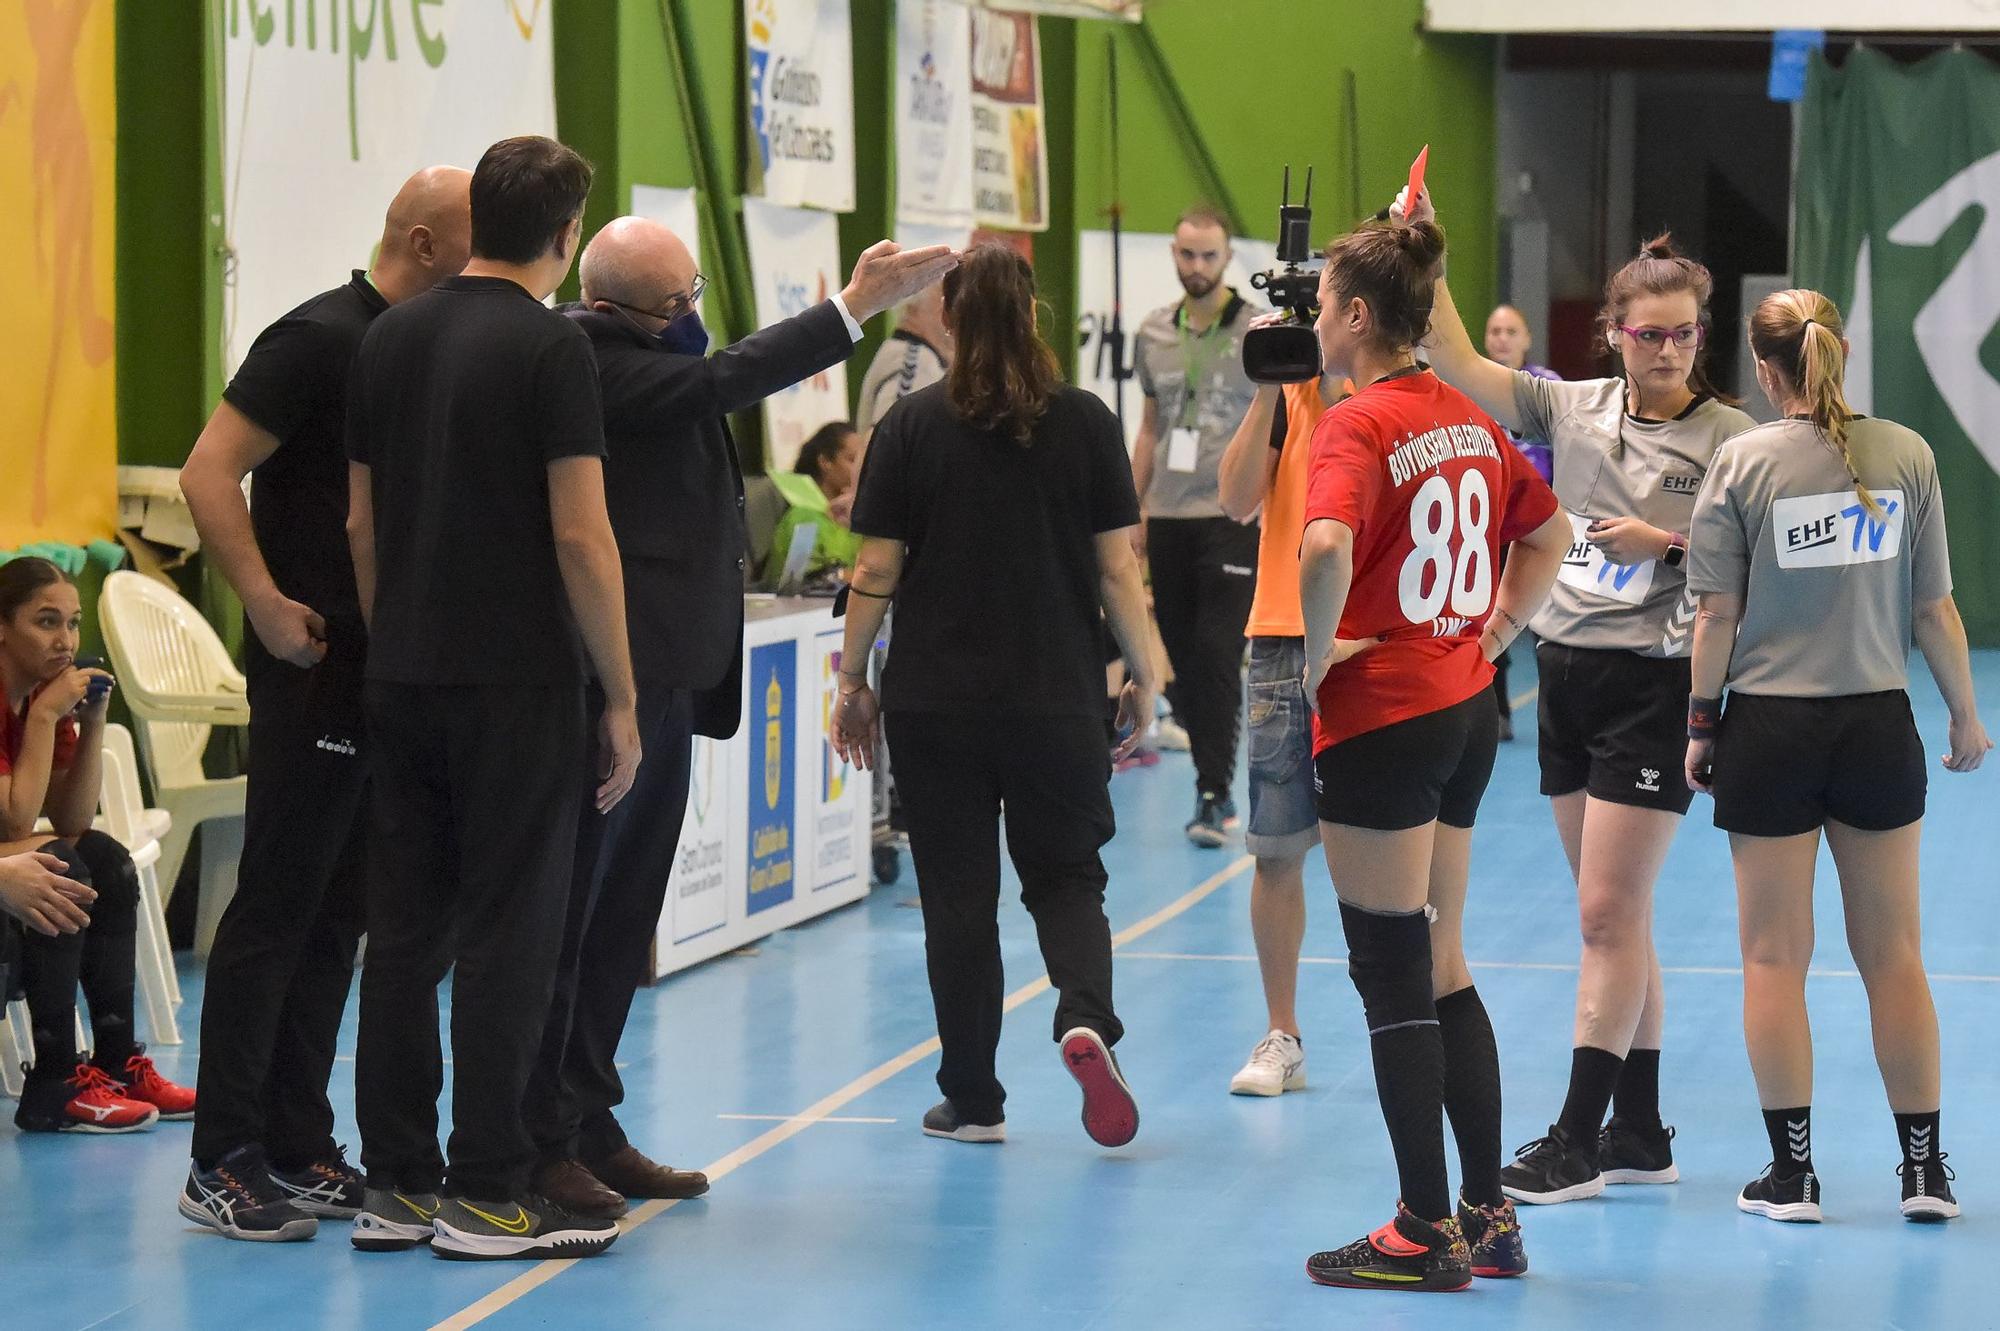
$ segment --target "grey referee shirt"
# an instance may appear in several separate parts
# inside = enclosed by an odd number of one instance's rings
[[[1624,380],[1551,381],[1517,370],[1513,394],[1524,436],[1546,440],[1553,450],[1554,488],[1573,525],[1572,543],[1550,598],[1530,626],[1539,637],[1571,648],[1628,650],[1650,658],[1683,657],[1690,653],[1693,609],[1682,570],[1651,559],[1630,566],[1611,563],[1583,534],[1592,520],[1628,516],[1669,532],[1689,533],[1697,493],[1719,443],[1755,424],[1747,414],[1711,398],[1700,398],[1672,421],[1646,421],[1628,414]]]
[[[1836,697],[1906,689],[1913,613],[1951,592],[1944,509],[1932,450],[1916,432],[1887,421],[1859,417],[1850,425],[1849,446],[1858,474],[1881,508],[1879,517],[1865,509],[1838,454],[1809,421],[1786,420],[1759,426],[1728,441],[1716,455],[1697,503],[1688,572],[1691,593],[1741,596],[1744,605],[1726,682],[1744,693],[1796,697]]]
[[[1143,320],[1135,338],[1134,369],[1144,396],[1156,402],[1158,427],[1150,486],[1141,501],[1148,518],[1202,518],[1223,516],[1219,498],[1219,465],[1253,398],[1257,387],[1242,370],[1242,341],[1251,321],[1268,310],[1234,294],[1217,323],[1198,335],[1183,326],[1180,303],[1153,311]],[[1192,431],[1193,449],[1175,447],[1175,432],[1182,427]]]

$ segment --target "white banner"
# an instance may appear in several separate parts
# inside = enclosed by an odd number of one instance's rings
[[[1037,23],[1032,15],[983,10],[972,14],[971,45],[974,210],[979,223],[1013,230],[1042,231],[1048,227],[1048,175]]]
[[[1682,0],[1667,6],[1648,0],[1426,0],[1426,27],[1436,31],[1479,32],[1613,32],[1814,29],[1853,31],[1986,31],[1995,27],[1995,0],[1851,0]]]
[[[755,291],[757,321],[761,328],[798,314],[838,292],[844,284],[840,263],[837,218],[831,213],[777,206],[756,198],[743,199],[743,216]],[[845,364],[841,363],[764,400],[769,466],[773,469],[790,469],[804,440],[823,424],[847,418],[849,412]]]
[[[1077,383],[1095,393],[1109,405],[1116,403],[1109,349],[1101,337],[1110,325],[1113,268],[1110,232],[1086,231],[1080,233],[1077,274],[1080,343]],[[1178,302],[1183,296],[1171,254],[1172,234],[1126,232],[1123,236],[1122,307],[1128,366],[1141,320],[1151,311]],[[1233,242],[1234,255],[1223,280],[1249,300],[1268,303],[1249,283],[1250,274],[1275,267],[1275,244],[1262,240],[1237,238]],[[1127,382],[1125,397],[1126,442],[1129,452],[1137,436],[1143,399],[1136,378]]]
[[[973,180],[973,120],[971,74],[971,15],[964,5],[952,0],[898,0],[895,85],[897,164],[896,217],[903,222],[970,226],[974,215]]]
[[[342,283],[350,269],[368,266],[390,202],[408,175],[428,165],[474,166],[489,144],[506,136],[555,133],[550,6],[538,3],[377,4],[261,5],[219,1],[224,38],[225,225],[235,260],[225,295],[226,367],[233,372],[259,331],[313,293]]]
[[[631,214],[663,223],[684,242],[699,271],[701,261],[698,203],[695,190],[691,188],[660,187],[636,184],[631,187]],[[705,316],[705,298],[697,304],[697,311]]]
[[[744,0],[752,192],[775,204],[819,207],[846,213],[855,207],[854,126],[852,91],[852,47],[849,0]]]

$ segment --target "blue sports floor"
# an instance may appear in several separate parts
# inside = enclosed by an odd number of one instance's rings
[[[1659,891],[1659,945],[1670,974],[1663,1098],[1685,1180],[1675,1188],[1614,1188],[1604,1200],[1524,1212],[1532,1274],[1451,1297],[1322,1290],[1303,1276],[1306,1255],[1354,1238],[1388,1217],[1395,1182],[1323,864],[1308,871],[1311,912],[1301,996],[1312,1088],[1274,1101],[1231,1098],[1225,1084],[1264,1029],[1240,850],[1198,852],[1180,837],[1192,784],[1184,756],[1114,781],[1122,832],[1109,851],[1125,1068],[1143,1109],[1139,1139],[1119,1153],[1096,1149],[1079,1129],[1076,1092],[1049,1042],[1052,1006],[1025,913],[1010,900],[1002,921],[1015,1005],[1001,1052],[1011,1140],[994,1149],[920,1137],[936,1059],[912,882],[643,993],[624,1047],[631,1135],[658,1157],[716,1175],[709,1197],[663,1209],[654,1202],[606,1257],[571,1265],[455,1264],[416,1254],[358,1255],[333,1223],[310,1245],[239,1245],[191,1227],[175,1213],[188,1128],[167,1123],[142,1136],[25,1138],[0,1125],[0,1328],[358,1327],[1011,1328],[1394,1326],[1475,1327],[1982,1327],[2000,1325],[1988,1263],[2000,1238],[1999,929],[1992,918],[2000,864],[2000,761],[1967,778],[1934,771],[1926,848],[1927,949],[1945,1038],[1944,1128],[1967,1218],[1925,1229],[1899,1219],[1893,1131],[1871,1057],[1863,991],[1845,949],[1829,867],[1820,896],[1821,966],[1810,988],[1820,1069],[1815,1121],[1829,1223],[1793,1228],[1739,1215],[1732,1196],[1768,1157],[1741,1038],[1733,892],[1724,841],[1699,803],[1678,840]],[[1539,1133],[1558,1108],[1567,1072],[1576,949],[1574,898],[1525,739],[1505,749],[1479,825],[1467,945],[1501,1041],[1510,1147]],[[1926,678],[1915,691],[1933,762],[1944,737],[1943,709]],[[2000,653],[1976,662],[1988,717],[2000,722]],[[167,1074],[193,1080],[196,1046],[156,1051]],[[201,975],[189,969],[184,1026],[195,1028]],[[351,1142],[346,1062],[335,1088]]]

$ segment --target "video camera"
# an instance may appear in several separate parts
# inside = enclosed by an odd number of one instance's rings
[[[1318,378],[1322,369],[1321,350],[1313,325],[1318,315],[1319,272],[1303,267],[1312,257],[1310,201],[1313,169],[1308,168],[1303,201],[1298,206],[1290,203],[1290,166],[1285,168],[1276,258],[1283,268],[1251,275],[1251,286],[1266,293],[1273,307],[1287,315],[1284,321],[1249,330],[1242,346],[1244,373],[1254,382],[1272,384],[1303,382]]]

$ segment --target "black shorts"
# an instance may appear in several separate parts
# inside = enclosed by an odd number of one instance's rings
[[[1317,753],[1314,762],[1317,814],[1322,821],[1379,831],[1396,831],[1420,827],[1434,820],[1456,828],[1471,828],[1494,765],[1498,731],[1498,711],[1490,690],[1484,688],[1464,702],[1352,737]]]
[[[1687,743],[1686,724],[1691,672],[1690,660],[1643,657],[1631,651],[1575,648],[1544,641],[1538,644],[1540,790],[1546,796],[1568,795],[1581,790],[1602,801],[1685,814],[1693,800],[1683,775]]]
[[[1723,830],[1752,836],[1783,837],[1812,832],[1831,820],[1865,831],[1886,831],[1910,825],[1924,816],[1928,773],[1924,749],[1906,692],[1896,691],[1839,697],[1803,698],[1730,693],[1713,752],[1714,823]]]

